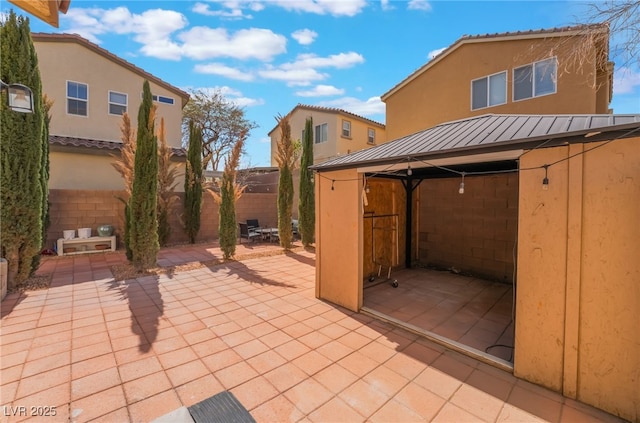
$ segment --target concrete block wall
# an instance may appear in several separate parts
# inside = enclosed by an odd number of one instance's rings
[[[465,177],[465,194],[458,194],[461,178],[430,179],[422,182],[419,188],[419,258],[421,262],[444,268],[455,268],[463,272],[499,281],[512,282],[514,268],[513,249],[517,238],[518,200],[518,177],[516,173]]]
[[[114,226],[118,244],[121,248],[124,223],[124,204],[117,198],[125,195],[124,191],[92,190],[49,190],[50,212],[50,224],[47,234],[46,248],[53,248],[57,239],[61,238],[64,230],[76,230],[76,237],[78,228],[91,227],[93,236],[97,234],[97,227],[104,224],[110,224]],[[236,204],[236,218],[239,223],[248,219],[259,219],[262,226],[271,225],[277,226],[277,193],[245,193]],[[198,242],[211,241],[218,239],[219,213],[219,208],[210,194],[204,193],[201,217],[201,227],[197,238]],[[175,244],[187,243],[188,239],[183,229],[184,215],[183,208],[183,193],[176,193],[178,199],[170,216],[170,223],[172,228],[169,244]]]

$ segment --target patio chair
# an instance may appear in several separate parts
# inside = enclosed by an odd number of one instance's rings
[[[251,229],[256,229],[260,228],[259,221],[258,219],[247,219],[247,221],[246,222],[250,230]]]
[[[299,227],[298,220],[294,219],[292,219],[292,233],[295,239],[299,237]]]
[[[249,228],[247,223],[239,223],[240,231],[240,243],[242,243],[242,238],[246,238],[247,240],[252,242],[257,238],[261,237],[261,234]]]

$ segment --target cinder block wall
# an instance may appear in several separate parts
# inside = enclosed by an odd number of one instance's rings
[[[419,188],[419,258],[422,263],[444,268],[455,268],[460,271],[495,280],[512,282],[514,267],[513,250],[517,234],[518,177],[516,173],[465,177],[465,191],[462,195],[458,193],[461,178],[432,179],[423,181]]]
[[[90,190],[49,190],[50,212],[50,222],[45,247],[52,248],[58,238],[62,237],[63,230],[68,230],[88,227],[92,228],[92,235],[96,235],[98,226],[105,224],[110,224],[114,226],[118,243],[121,247],[124,224],[124,205],[117,197],[124,197],[124,191]],[[245,193],[236,204],[236,218],[239,222],[248,219],[258,219],[263,226],[272,225],[277,226],[277,193]],[[201,227],[196,241],[212,241],[218,239],[219,208],[210,194],[204,193],[203,198],[203,205],[201,215]],[[172,229],[169,244],[175,244],[184,243],[188,241],[183,228],[183,199],[184,193],[176,193],[178,197],[173,212],[170,216],[170,222]]]

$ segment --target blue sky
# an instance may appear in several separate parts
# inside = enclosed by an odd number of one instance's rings
[[[68,13],[61,16],[59,30],[36,19],[31,19],[31,31],[77,33],[115,54],[182,89],[217,89],[245,109],[247,117],[259,126],[250,134],[243,166],[269,166],[270,146],[267,134],[275,125],[275,116],[286,114],[298,103],[341,108],[383,123],[385,108],[379,97],[428,61],[431,54],[452,44],[461,36],[572,25],[584,21],[584,5],[575,1],[480,1],[466,2],[411,0],[396,1],[386,0],[371,1],[361,0],[176,1],[72,0]],[[640,70],[636,67],[616,74],[612,107],[615,113],[640,113]]]

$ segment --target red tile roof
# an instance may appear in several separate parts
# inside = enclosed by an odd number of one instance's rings
[[[119,152],[122,148],[122,143],[118,141],[109,141],[81,138],[53,135],[49,135],[49,143],[54,146],[89,148],[87,149],[110,151]],[[186,151],[182,148],[172,147],[172,153],[178,157],[186,157]]]

